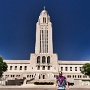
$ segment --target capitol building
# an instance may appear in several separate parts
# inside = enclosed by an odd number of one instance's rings
[[[36,34],[35,53],[31,53],[30,56],[30,60],[4,60],[4,62],[6,62],[8,66],[8,70],[5,72],[4,72],[3,76],[6,80],[8,82],[18,80],[20,81],[21,80],[25,83],[23,84],[28,84],[32,82],[39,81],[39,82],[50,81],[55,81],[56,76],[57,76],[60,70],[61,72],[62,70],[64,77],[65,75],[68,80],[69,81],[78,82],[80,80],[86,80],[90,79],[90,77],[82,74],[81,71],[81,67],[82,69],[83,64],[88,63],[90,63],[90,61],[73,61],[67,60],[69,61],[65,60],[58,60],[58,54],[54,53],[53,52],[53,43],[52,36],[53,38],[52,32],[52,28],[53,30],[52,24],[50,20],[50,17],[47,10],[43,9],[45,10],[42,10],[39,16],[38,21],[36,24]]]

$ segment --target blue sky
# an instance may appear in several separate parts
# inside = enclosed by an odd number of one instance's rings
[[[43,9],[44,5],[50,16],[53,28],[53,39],[54,53],[57,53],[58,55],[59,60],[90,60],[90,0],[0,0],[0,54],[3,58],[4,59],[13,59],[11,60],[18,59],[24,59],[28,60],[30,57],[30,53],[34,53],[35,51],[35,41],[36,27],[36,23],[38,19],[40,13]]]

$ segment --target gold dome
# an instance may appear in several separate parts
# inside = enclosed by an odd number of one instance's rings
[[[40,13],[45,14],[45,13],[48,14],[47,10],[42,10],[42,12]]]
[[[48,12],[46,10],[42,10],[42,12]]]

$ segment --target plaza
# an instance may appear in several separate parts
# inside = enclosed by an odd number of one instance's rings
[[[50,86],[46,85],[48,86],[42,85],[44,86],[40,85],[38,86],[32,85],[28,85],[30,86],[3,86],[5,87],[1,86],[3,87],[0,86],[0,90],[57,90],[57,88],[54,84],[54,86]],[[77,87],[71,87],[70,85],[70,90],[90,90],[90,88],[88,87],[79,87],[75,86]]]

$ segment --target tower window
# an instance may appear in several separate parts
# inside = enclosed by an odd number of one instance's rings
[[[45,19],[45,24],[46,22],[46,17]]]
[[[48,39],[48,29],[47,31],[47,41]]]
[[[41,52],[41,29],[40,31],[40,54]]]
[[[37,63],[40,63],[40,56],[38,56],[37,59]]]
[[[46,57],[44,55],[42,58],[42,63],[46,63]]]
[[[49,65],[50,61],[50,56],[48,56],[47,58],[47,62]]]
[[[43,24],[44,22],[44,16],[43,18]]]

